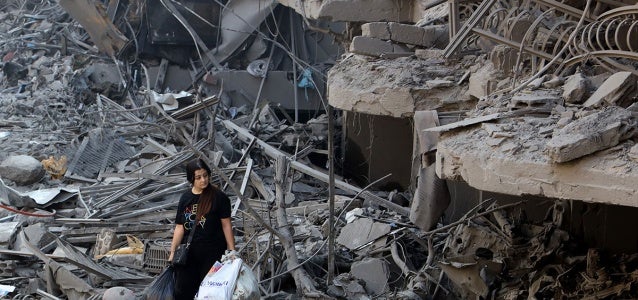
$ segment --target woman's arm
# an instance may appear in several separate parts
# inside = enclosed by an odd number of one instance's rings
[[[176,227],[175,227],[171,245],[170,254],[168,260],[170,262],[172,262],[174,254],[175,251],[179,244],[180,244],[184,234],[184,228],[183,224],[176,224]]]
[[[222,218],[221,221],[222,229],[226,240],[227,246],[227,250],[235,250],[235,242],[233,233],[232,229],[231,218]]]

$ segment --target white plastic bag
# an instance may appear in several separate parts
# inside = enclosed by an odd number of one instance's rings
[[[213,274],[207,274],[201,283],[196,298],[198,300],[228,300],[232,299],[233,292],[235,288],[236,282],[242,265],[242,261],[239,257],[233,260],[224,262],[223,266]]]
[[[257,278],[249,266],[242,262],[241,270],[238,277],[235,288],[233,293],[232,300],[259,300],[261,295]]]

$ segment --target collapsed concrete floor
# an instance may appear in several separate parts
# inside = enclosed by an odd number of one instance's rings
[[[0,107],[0,295],[18,299],[141,299],[148,285],[166,265],[178,194],[186,188],[182,165],[192,157],[201,156],[215,171],[213,181],[231,195],[238,253],[257,275],[262,299],[496,299],[559,298],[574,299],[637,298],[638,238],[631,230],[636,209],[636,78],[630,70],[586,62],[557,76],[541,76],[523,86],[514,84],[532,78],[540,52],[511,43],[525,41],[521,31],[536,23],[524,16],[549,17],[547,6],[530,7],[502,1],[494,10],[522,13],[514,22],[495,23],[507,39],[475,39],[460,47],[469,34],[488,36],[477,22],[495,1],[465,4],[457,16],[474,27],[460,28],[452,16],[458,1],[401,1],[401,6],[385,1],[245,1],[234,1],[231,8],[208,4],[235,17],[208,20],[222,25],[223,43],[197,42],[192,18],[183,23],[202,51],[197,54],[144,40],[141,1],[110,1],[105,14],[91,4],[78,11],[71,1],[61,1],[67,10],[52,2],[14,1],[0,11],[2,68]],[[585,5],[554,7],[560,12],[550,17],[574,25]],[[604,16],[606,2],[601,1],[591,13]],[[85,19],[84,9],[96,14],[100,23]],[[187,13],[163,3],[174,17]],[[329,137],[336,139],[338,151],[330,152]],[[340,110],[330,116],[325,101]],[[337,173],[332,194],[330,168]],[[330,198],[336,207],[331,224]],[[344,22],[326,24],[313,18]],[[619,62],[633,67],[631,59]]]

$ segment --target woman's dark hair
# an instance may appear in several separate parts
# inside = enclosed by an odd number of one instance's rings
[[[197,209],[196,218],[197,222],[206,214],[210,211],[213,205],[215,191],[216,187],[210,182],[200,195],[198,204]],[[202,169],[206,171],[210,179],[211,171],[210,169],[202,159],[194,159],[187,164],[186,169],[186,176],[188,181],[192,184],[194,183],[195,171]]]

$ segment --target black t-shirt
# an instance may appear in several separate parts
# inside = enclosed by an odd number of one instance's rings
[[[221,190],[215,189],[212,208],[199,222],[198,227],[194,234],[193,239],[191,243],[200,244],[215,244],[220,247],[226,247],[226,241],[221,224],[221,219],[231,217],[231,211],[230,200]],[[195,223],[197,210],[197,204],[199,200],[199,195],[193,194],[190,190],[182,194],[179,202],[176,217],[176,224],[183,224],[185,231],[182,239],[182,243],[186,243],[193,225]]]

